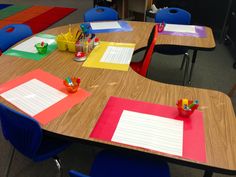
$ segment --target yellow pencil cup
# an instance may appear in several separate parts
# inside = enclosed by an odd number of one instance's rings
[[[67,41],[67,43],[68,51],[72,52],[76,52],[76,44],[75,46],[76,42],[72,41],[74,42],[70,41]]]
[[[67,49],[67,41],[65,40],[60,39],[57,35],[56,40],[58,49],[62,51],[66,51]]]

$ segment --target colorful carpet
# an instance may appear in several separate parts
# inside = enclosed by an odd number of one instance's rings
[[[20,5],[4,4],[0,4],[0,28],[10,24],[26,24],[30,26],[34,34],[39,32],[45,29],[53,24],[71,13],[77,9],[73,8],[58,7],[48,6],[30,6]]]

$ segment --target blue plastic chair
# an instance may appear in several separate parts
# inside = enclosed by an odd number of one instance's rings
[[[3,134],[6,140],[7,140],[11,143],[13,147],[11,155],[8,166],[5,173],[5,177],[7,177],[9,173],[10,166],[16,149],[22,154],[36,162],[46,160],[52,157],[56,163],[60,176],[62,176],[61,164],[57,154],[63,151],[69,144],[67,141],[61,140],[47,136],[42,130],[38,122],[32,118],[18,112],[0,103],[0,118],[2,129]]]
[[[79,172],[73,170],[69,171],[69,173],[70,177],[170,177],[169,168],[167,163],[163,161],[155,159],[152,159],[148,157],[145,157],[135,154],[123,152],[110,151],[106,150],[99,153],[96,157],[91,169],[90,176],[85,175]]]
[[[117,20],[119,19],[118,12],[113,9],[108,7],[98,6],[97,7],[93,7],[95,8],[90,9],[84,13],[84,22],[88,22],[101,21],[108,21]]]
[[[3,52],[7,50],[10,47],[16,43],[32,35],[33,34],[31,29],[28,25],[22,24],[11,24],[13,25],[8,25],[0,29],[0,51]]]
[[[168,8],[159,10],[156,14],[155,17],[155,22],[157,23],[161,23],[163,22],[171,24],[178,24],[189,25],[191,21],[191,14],[188,12],[182,9],[173,7],[174,8]],[[182,70],[184,66],[185,62],[186,62],[185,70],[184,72],[183,85],[185,85],[185,81],[188,70],[189,64],[189,59],[188,48],[184,47],[173,46],[169,45],[160,45],[155,48],[155,52],[168,55],[184,55],[180,69]]]

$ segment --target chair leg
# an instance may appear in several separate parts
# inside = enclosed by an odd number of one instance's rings
[[[188,53],[185,53],[183,57],[181,65],[180,70],[182,70],[184,66],[186,58],[186,54]]]
[[[11,153],[10,151],[10,157],[8,163],[8,165],[4,174],[4,177],[8,177],[10,168],[14,157],[15,151],[15,149],[12,145],[11,147],[11,151],[10,149]]]
[[[189,64],[190,60],[189,55],[188,53],[185,53],[186,63],[184,74],[183,81],[183,85],[187,84],[186,83],[186,77],[188,73],[189,68]]]
[[[229,98],[230,96],[231,98],[236,90],[236,83],[232,88],[228,94]]]
[[[58,175],[56,176],[61,177],[63,176],[63,174],[62,165],[60,160],[59,157],[55,156],[54,158],[53,156],[54,161],[56,164],[58,171]]]

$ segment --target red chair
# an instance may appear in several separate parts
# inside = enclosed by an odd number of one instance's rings
[[[153,53],[157,38],[158,34],[158,27],[159,26],[155,25],[152,30],[151,34],[150,34],[148,42],[146,51],[144,57],[141,61],[137,62],[131,62],[131,64],[130,65],[132,69],[141,75],[145,77],[146,77],[147,72],[149,65],[151,61],[151,58]]]

